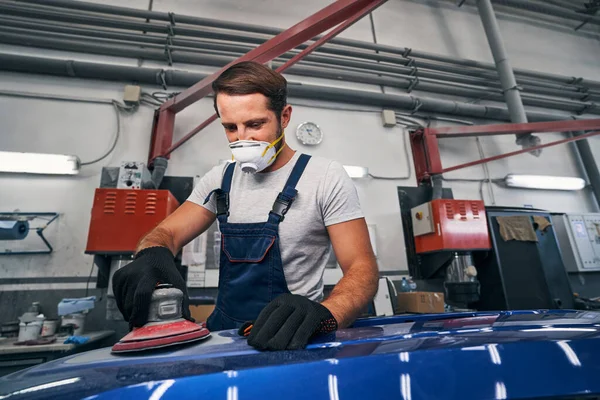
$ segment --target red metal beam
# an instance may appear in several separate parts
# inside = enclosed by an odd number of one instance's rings
[[[155,158],[159,156],[163,156],[168,158],[168,154],[163,151],[172,145],[175,117],[175,113],[168,110],[158,110],[155,115],[151,137],[150,151],[148,164],[150,165]]]
[[[424,134],[425,130],[424,129],[420,129],[410,135],[411,148],[412,148],[416,174],[419,180],[430,179],[432,169],[439,170],[442,168],[441,163],[441,159],[437,140],[435,136],[428,136]]]
[[[600,118],[591,120],[572,120],[548,122],[516,124],[507,124],[429,128],[421,129],[411,134],[411,144],[417,177],[419,181],[429,180],[431,176],[473,166],[556,145],[584,139],[598,134],[600,129]],[[438,140],[450,138],[516,134],[564,132],[573,131],[592,131],[596,132],[515,151],[446,168],[442,167],[438,144]]]
[[[388,0],[374,0],[366,4],[353,15],[337,26],[325,35],[314,42],[309,46],[292,58],[278,68],[277,69],[278,72],[282,72],[294,65],[307,55],[313,52],[351,26],[366,15],[370,13],[387,1]]]
[[[463,126],[457,126],[434,128],[428,128],[425,135],[431,135],[436,136],[440,139],[446,138],[496,135],[513,134],[543,133],[592,130],[600,129],[600,119],[592,119],[588,120],[572,120],[529,123],[505,124],[485,125]]]
[[[360,1],[339,1],[324,9],[300,23],[289,29],[294,31],[300,25],[307,25],[309,20],[323,14],[327,9],[334,5],[338,5],[336,13],[340,13],[343,5],[337,3],[354,3],[343,9],[343,16],[352,11],[353,13],[329,32],[317,40],[278,68],[277,72],[283,72],[342,32],[366,15],[385,3],[388,0],[362,0]],[[290,30],[279,35],[226,66],[214,74],[206,78],[162,105],[161,110],[173,110],[177,112],[186,107],[188,101],[200,95],[193,103],[212,91],[211,84],[222,72],[230,66],[243,61],[252,59],[251,54]],[[186,142],[219,117],[214,114],[187,134],[175,144],[169,147],[157,148],[153,145],[149,161],[160,155],[167,156]],[[274,42],[277,50],[262,51],[256,52],[260,54],[253,59],[258,62],[266,62],[280,55],[317,35],[318,33],[294,45],[290,48],[281,49],[281,43],[283,39]],[[170,136],[172,142],[172,133],[174,126],[174,118],[173,121],[168,121],[162,126],[168,131],[154,130],[153,135],[153,142],[155,142],[155,136],[165,136],[164,144],[169,140],[165,138]],[[286,46],[293,45],[289,41]],[[303,37],[310,33],[303,33]],[[313,30],[318,28],[312,27]],[[264,57],[272,57],[267,59]]]
[[[181,139],[176,143],[169,148],[165,153],[165,155],[169,155],[175,150],[189,140],[204,128],[209,125],[217,119],[218,119],[218,115],[215,113],[210,117],[187,134]]]
[[[594,136],[599,135],[600,131],[593,131],[586,134],[577,136],[532,147],[511,152],[486,158],[479,160],[442,169],[431,169],[431,174],[439,174],[449,172],[460,169],[505,158],[520,154],[527,153],[535,150],[584,139]]]
[[[415,167],[415,171],[418,181],[426,180],[430,178],[429,171],[429,167],[427,163],[428,158],[426,153],[423,139],[424,137],[422,128],[419,130],[410,134],[410,140],[413,156],[413,160]]]
[[[211,84],[224,70],[237,63],[244,61],[253,61],[265,63],[309,40],[344,21],[363,9],[367,5],[376,1],[373,0],[338,0],[278,35],[257,47],[238,59],[230,63],[215,73],[192,86],[163,104],[160,110],[167,109],[176,113],[211,93]]]

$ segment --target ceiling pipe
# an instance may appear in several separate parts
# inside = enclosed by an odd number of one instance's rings
[[[165,83],[170,86],[188,87],[206,77],[206,74],[195,73],[184,71],[95,63],[7,54],[0,54],[0,63],[4,70],[19,72],[48,74],[58,76],[76,77],[90,79],[100,79],[116,81],[134,82],[158,85]],[[365,91],[344,89],[313,85],[293,84],[288,86],[290,97],[355,104],[379,107],[388,107],[393,109],[402,110],[429,112],[467,117],[504,121],[510,120],[507,108],[473,104],[427,97],[398,94],[386,94]],[[548,121],[569,119],[569,115],[553,112],[527,111],[528,119],[532,121]]]
[[[582,22],[586,21],[591,24],[600,25],[600,16],[596,16],[589,14],[584,14],[573,11],[566,10],[565,8],[542,2],[527,0],[494,0],[498,4],[505,5],[516,8],[537,12],[556,17]]]
[[[53,12],[50,7],[45,7],[41,10],[33,10],[8,4],[8,12],[19,15],[23,15],[29,13],[35,16],[43,15],[47,18],[54,19],[61,22],[65,20],[72,22],[85,23],[100,26],[105,26],[107,25],[121,29],[126,29],[151,30],[158,33],[168,31],[168,26],[148,23],[141,24],[134,21],[117,18],[109,21],[97,16],[85,17],[87,15],[62,13]],[[254,43],[261,43],[265,40],[261,38],[253,38],[247,35],[237,35],[226,33],[208,31],[195,29],[191,30],[175,26],[173,32],[179,37],[183,34],[190,34],[195,37],[213,38],[223,40],[250,41]],[[427,62],[419,59],[415,64],[416,67],[423,68],[428,68],[456,74],[461,74],[467,72],[464,68],[457,68],[451,65],[447,65]],[[563,86],[556,86],[555,89],[560,90],[572,90],[576,92],[581,90],[580,87],[574,86],[568,87],[564,87],[565,84],[571,84],[578,81],[574,78],[562,77]],[[471,75],[475,75],[485,79],[489,79],[493,80],[497,79],[497,75],[478,70],[479,66],[475,69],[469,68]],[[362,57],[364,52],[347,53],[347,51],[342,49],[330,49],[325,51],[347,56],[357,56]],[[544,83],[533,80],[526,82],[532,85],[539,85]],[[525,78],[521,78],[521,82],[526,83]],[[0,3],[0,9],[2,9],[4,3]],[[337,64],[345,60],[338,60]],[[306,44],[298,48],[306,47]],[[324,45],[323,49],[329,48]]]
[[[49,35],[43,37],[18,33],[5,33],[0,27],[0,42],[49,48],[68,51],[75,51],[115,56],[142,58],[161,61],[173,61],[221,67],[234,60],[237,56],[233,55],[227,56],[179,51],[173,51],[168,57],[162,48],[137,47],[107,42],[94,42],[51,38]],[[384,84],[409,90],[413,88],[417,90],[451,95],[500,101],[502,100],[502,94],[496,90],[491,91],[462,85],[450,85],[425,79],[417,81],[415,77],[407,77],[402,80],[372,76],[367,78],[364,74],[354,74],[313,68],[308,70],[303,67],[299,66],[289,69],[290,74],[298,73],[310,76],[332,79],[335,73],[338,79],[342,78],[357,82],[379,85]],[[527,105],[556,109],[571,112],[584,112],[600,115],[600,108],[592,103],[585,103],[573,101],[552,99],[534,96],[526,96],[525,101]],[[282,62],[275,62],[273,66],[278,67]]]
[[[568,9],[569,11],[573,11],[574,7],[576,6],[573,2],[573,0],[546,0],[546,2],[554,5]]]
[[[134,41],[138,44],[148,43],[164,47],[167,38],[149,34],[134,34],[94,29],[88,29],[59,26],[58,24],[43,24],[12,19],[3,19],[3,25],[0,30],[9,33],[16,33],[29,35],[41,31],[47,36],[47,32],[60,33],[67,35],[87,35],[95,40],[102,38],[125,41]],[[564,97],[576,100],[600,100],[600,91],[597,95],[593,92],[580,92],[576,86],[561,86],[544,82],[533,81],[531,85],[524,85],[524,90],[533,93],[557,97]],[[208,50],[219,50],[233,52],[242,55],[254,47],[241,45],[183,39],[175,38],[170,39],[174,49],[189,50],[189,48]],[[395,71],[389,68],[382,71],[379,64],[356,64],[344,59],[331,59],[315,56],[309,60],[326,64],[330,62],[339,67],[344,66],[371,73],[380,72],[386,72],[394,76],[398,75],[414,76],[416,70],[412,67],[397,66]],[[460,83],[491,88],[499,88],[500,84],[496,82],[496,78],[492,81],[486,79],[467,77],[455,74],[441,73],[437,71],[419,68],[418,72],[419,77]],[[288,52],[280,57],[284,59],[288,59],[294,56],[297,52]],[[67,36],[54,36],[60,38],[77,39],[77,37]],[[306,60],[301,64],[307,64]]]
[[[409,90],[415,83],[415,77],[385,77],[369,74],[316,67],[295,66],[287,70],[288,74],[315,77],[334,80],[338,80],[399,88]],[[421,78],[414,88],[415,91],[422,91],[441,94],[490,100],[503,102],[504,98],[501,90],[470,86],[449,84],[443,81]],[[587,113],[600,115],[600,107],[575,101],[559,100],[527,95],[523,94],[523,101],[526,105],[560,110],[578,113],[583,110]],[[279,63],[273,63],[274,67],[279,66]]]
[[[47,10],[48,6],[41,9],[21,6],[12,4],[0,3],[0,10],[6,14],[24,17],[32,17],[42,19],[112,28],[143,31],[167,34],[171,29],[175,36],[187,36],[218,39],[223,40],[234,40],[256,44],[263,43],[268,38],[253,38],[248,36],[202,30],[175,25],[171,26],[163,24],[140,22],[118,18],[106,18],[95,15],[88,15]],[[423,60],[415,60],[415,67],[432,69],[457,74],[465,73],[465,68],[443,63],[434,63]],[[480,77],[486,79],[497,79],[497,75],[493,72],[474,68],[469,71],[472,76]],[[364,66],[364,61],[355,61],[342,59],[337,62],[354,63],[357,67]],[[390,72],[394,72],[392,67],[381,65],[380,69]],[[400,58],[400,63],[406,65],[411,61],[406,58]],[[345,56],[356,56],[349,53]],[[313,54],[312,57],[322,57]],[[304,47],[299,45],[300,49]]]
[[[58,38],[76,39],[78,38],[64,35],[82,35],[96,39],[100,38],[138,42],[134,44],[149,43],[164,47],[167,38],[151,34],[124,33],[97,29],[66,27],[55,24],[45,24],[5,18],[1,29],[6,32],[11,33],[32,34],[41,31],[64,34]],[[524,89],[532,93],[558,97],[565,97],[576,100],[600,100],[600,91],[597,95],[592,91],[584,93],[574,86],[568,87],[523,79],[531,85],[524,85]],[[368,64],[360,60],[352,60],[315,55],[311,55],[308,60],[323,63],[331,63],[338,66],[348,66],[372,72],[383,68],[385,72],[396,74],[397,73],[413,76],[417,70],[413,67],[397,66],[396,72],[389,66],[382,66],[377,63]],[[171,38],[172,49],[190,50],[188,48],[233,52],[237,54],[244,54],[254,47],[244,45],[181,39],[177,37]],[[456,74],[441,73],[437,71],[419,68],[417,73],[420,77],[488,87],[501,87],[496,81],[497,77],[486,79],[460,76]],[[285,54],[280,58],[289,59],[297,53],[293,51]],[[335,51],[346,56],[356,55],[363,52],[346,53],[342,51]],[[397,56],[395,59],[386,59],[380,58],[380,61],[387,61],[398,60]]]
[[[27,3],[40,4],[73,10],[91,11],[110,14],[118,16],[128,16],[166,21],[170,21],[171,16],[181,23],[225,29],[238,30],[255,33],[272,35],[279,34],[281,30],[274,28],[252,25],[235,22],[220,21],[163,12],[140,10],[129,8],[104,5],[80,1],[64,0],[22,0],[18,3]],[[355,47],[364,50],[372,50],[394,54],[458,65],[465,67],[495,70],[495,65],[466,59],[452,58],[408,48],[388,46],[348,39],[336,38],[328,43],[351,47]],[[600,88],[600,82],[588,80],[576,77],[567,77],[555,74],[538,72],[519,69],[513,69],[516,75],[538,79],[548,80],[562,85],[584,84],[590,87]],[[152,28],[163,32],[168,27],[160,25]],[[178,36],[185,32],[177,32]],[[58,13],[59,21],[61,13]],[[329,48],[326,44],[323,48]]]
[[[517,84],[502,38],[499,26],[490,0],[477,0],[477,6],[490,48],[495,62],[502,87],[505,100],[509,111],[511,122],[516,123],[526,123],[528,122],[522,99],[520,93],[520,89]],[[516,142],[524,148],[528,147],[532,147],[540,144],[540,139],[534,135],[528,134],[517,135]],[[539,156],[539,151],[533,154]]]
[[[39,36],[23,33],[11,33],[6,30],[0,31],[0,41],[11,44],[42,47],[62,50],[66,50],[127,57],[137,57],[168,62],[179,62],[203,64],[213,66],[222,66],[236,59],[226,56],[213,55],[209,56],[194,52],[175,49],[171,47],[168,53],[164,47],[152,49],[147,47],[126,45],[112,42],[101,42],[91,43],[81,40],[61,38],[53,38],[48,35]],[[368,62],[341,58],[331,58],[311,54],[304,57],[303,60],[360,68],[367,68],[382,72],[396,73],[402,67],[386,64],[372,64]],[[228,60],[225,64],[222,60]],[[406,71],[412,71],[409,67]]]
[[[159,48],[165,48],[166,38],[150,34],[130,34],[117,32],[58,26],[58,24],[50,25],[11,19],[4,19],[3,25],[0,29],[8,33],[16,33],[24,35],[39,34],[39,29],[48,29],[52,34],[44,33],[44,38],[53,37],[65,39],[84,39],[73,35],[89,34],[94,41],[102,38],[149,43],[153,44]],[[358,60],[350,60],[334,57],[329,58],[324,56],[312,55],[307,60],[323,63],[330,63],[340,66],[347,66],[364,70],[374,70],[395,74],[399,73],[409,76],[415,75],[415,68],[399,66],[395,67],[381,65],[377,63],[368,63]],[[218,42],[211,42],[180,39],[176,37],[171,39],[170,49],[186,51],[190,48],[208,50],[235,52],[236,54],[245,53],[254,47],[249,46],[225,44]],[[592,91],[587,93],[577,92],[577,87],[567,87],[553,86],[553,84],[533,82],[544,86],[524,85],[526,89],[532,93],[560,97],[566,97],[580,101],[600,99],[600,95]],[[456,74],[445,74],[424,69],[417,69],[420,77],[461,83],[478,86],[493,87],[499,86],[496,82],[492,83],[477,78],[457,76]],[[281,58],[288,59],[294,56],[295,52],[285,53]]]
[[[95,40],[102,38],[129,42],[133,44],[151,44],[164,48],[166,41],[166,37],[148,34],[125,33],[108,30],[62,26],[58,24],[30,22],[25,20],[5,19],[0,30],[8,33],[31,34],[43,34],[48,36],[48,32],[62,34],[57,38],[78,39],[91,38]],[[534,82],[534,85],[522,85],[525,92],[556,97],[562,97],[580,101],[593,100],[600,100],[600,91],[597,95],[592,91],[584,93],[577,91],[577,87],[567,87],[550,84],[546,82]],[[197,40],[181,39],[175,36],[171,41],[173,49],[180,50],[199,49],[204,50],[225,51],[237,54],[244,54],[253,48],[252,46]],[[479,78],[465,77],[453,74],[447,74],[425,69],[418,69],[419,77],[423,78],[449,81],[488,88],[499,88],[500,84],[494,81],[483,80]],[[400,67],[393,75],[404,75],[412,79],[415,71],[413,67]],[[359,72],[365,72],[373,73],[371,66],[358,68]],[[280,58],[287,59],[292,57],[297,53],[293,51],[285,54]],[[322,63],[327,63],[327,59],[321,58],[317,59]],[[340,60],[335,60],[341,68]],[[356,64],[351,67],[356,69]],[[536,83],[543,86],[535,86]]]
[[[148,19],[160,20],[169,22],[171,19],[168,12],[153,11],[124,7],[120,7],[82,1],[58,0],[20,0],[20,3],[26,3],[64,8],[109,14]],[[236,22],[220,21],[205,18],[188,16],[177,14],[173,14],[173,19],[180,23],[235,30],[239,30],[241,25]],[[243,24],[243,30],[251,32],[272,35],[276,35],[282,32],[278,29],[259,25]]]

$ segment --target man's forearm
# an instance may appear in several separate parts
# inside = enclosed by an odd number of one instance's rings
[[[138,244],[136,251],[136,254],[142,250],[146,248],[160,246],[169,248],[174,255],[178,253],[179,249],[174,248],[176,247],[174,242],[173,235],[167,230],[160,227],[157,227],[142,238]]]
[[[334,288],[331,294],[322,304],[329,309],[338,322],[338,327],[343,328],[349,326],[360,314],[372,300],[376,293],[378,281],[378,272],[376,264],[367,263],[352,266]]]

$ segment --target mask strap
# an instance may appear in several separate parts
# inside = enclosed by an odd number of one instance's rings
[[[261,157],[264,157],[269,149],[272,147],[273,147],[280,141],[281,141],[284,136],[284,131],[282,131],[282,133],[280,137],[273,142],[266,146]],[[282,146],[277,152],[275,156],[279,154],[283,148]]]
[[[268,162],[270,163],[271,162],[276,158],[283,149],[283,145],[272,157]]]

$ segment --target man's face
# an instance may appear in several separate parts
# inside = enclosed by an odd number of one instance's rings
[[[291,116],[291,106],[287,105],[282,112],[281,124],[278,120],[276,114],[267,108],[268,100],[264,95],[259,93],[244,95],[230,95],[219,93],[217,96],[217,106],[223,127],[224,127],[229,143],[239,140],[252,140],[268,142],[273,142],[288,124]]]

